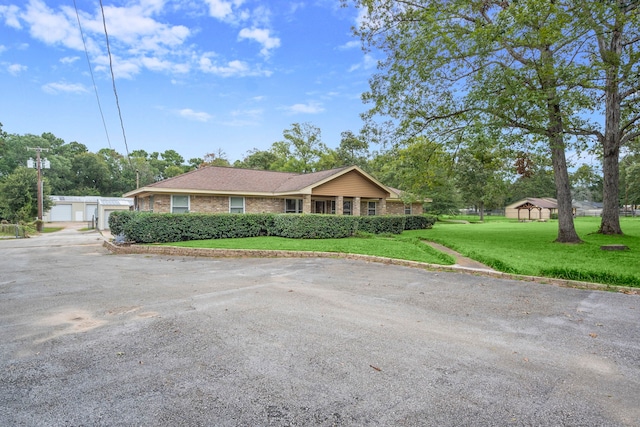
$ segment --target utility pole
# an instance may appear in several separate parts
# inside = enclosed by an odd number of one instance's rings
[[[41,151],[49,151],[40,147],[31,148],[27,147],[29,149],[36,151],[36,157],[37,179],[37,207],[38,211],[37,216],[37,228],[38,232],[42,232],[43,206],[43,194],[42,169],[43,165],[42,164]],[[48,166],[45,164],[45,168]]]

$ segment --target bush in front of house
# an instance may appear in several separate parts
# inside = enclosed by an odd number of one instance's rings
[[[352,236],[356,231],[358,217],[314,214],[282,214],[275,216],[273,229],[271,235],[289,238],[304,239],[312,239],[343,238]]]
[[[405,217],[397,215],[391,216],[364,216],[358,217],[357,226],[358,226],[357,231],[375,234],[383,234],[387,233],[394,234],[401,234],[405,228]]]
[[[191,214],[143,213],[139,213],[122,228],[128,240],[140,243],[162,243],[191,240],[198,240],[228,238],[254,237],[268,234],[273,225],[273,214]]]
[[[123,234],[127,241],[141,243],[161,243],[194,240],[253,237],[267,235],[300,239],[344,238],[352,236],[358,232],[376,234],[400,234],[406,229],[430,228],[435,221],[434,218],[421,215],[405,216],[351,216],[307,214],[177,214],[120,211],[110,214],[109,223],[112,234],[117,236]]]
[[[430,229],[436,223],[437,219],[436,217],[425,215],[407,215],[405,218],[405,224],[404,229],[407,230]]]
[[[124,234],[124,229],[125,225],[135,217],[140,212],[120,210],[118,210],[111,213],[108,218],[108,223],[110,231],[112,235],[117,236]]]

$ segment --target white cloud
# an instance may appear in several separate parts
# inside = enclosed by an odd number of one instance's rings
[[[69,16],[62,12],[57,12],[49,8],[45,3],[40,0],[30,0],[25,11],[20,15],[29,26],[30,35],[35,38],[49,44],[59,44],[78,50],[83,48],[82,42],[76,22],[73,26]]]
[[[204,122],[208,122],[212,119],[211,115],[205,112],[197,112],[191,109],[188,108],[177,111],[178,115],[189,120]]]
[[[0,53],[2,53],[7,50],[6,46],[2,45],[0,45]]]
[[[350,41],[338,47],[339,50],[349,50],[359,48],[361,45],[359,41],[353,40],[354,41]]]
[[[79,94],[87,92],[87,89],[81,84],[77,84],[61,82],[54,82],[42,86],[42,89],[46,92],[50,94],[69,93]]]
[[[222,20],[226,19],[232,16],[234,7],[238,7],[242,5],[243,1],[241,0],[225,1],[227,0],[205,0],[205,1],[209,7],[209,13],[211,17]]]
[[[255,119],[261,118],[265,110],[261,109],[249,109],[247,110],[236,110],[231,112],[232,117],[243,117]]]
[[[18,17],[20,9],[14,5],[0,5],[0,17],[4,17],[5,23],[9,26],[16,29],[21,29],[22,27]]]
[[[27,66],[19,64],[12,64],[7,67],[7,70],[11,75],[16,76],[23,72],[27,70]]]
[[[211,59],[214,55],[210,53],[204,55],[200,58],[199,65],[201,71],[217,75],[223,77],[234,77],[257,76],[271,76],[271,71],[264,71],[259,68],[253,69],[246,62],[238,60],[229,61],[226,65],[218,65],[213,63]]]
[[[286,111],[290,114],[318,114],[325,111],[325,110],[321,103],[316,102],[312,101],[306,104],[296,104],[289,106],[281,108]]]
[[[69,57],[71,56],[67,56],[60,59],[60,62],[64,64],[71,64],[75,62],[81,58],[77,56]]]
[[[276,37],[272,37],[270,34],[270,30],[266,29],[261,29],[255,28],[249,29],[244,27],[240,32],[238,36],[240,40],[244,39],[248,39],[253,40],[261,44],[263,47],[260,52],[264,56],[269,56],[270,50],[276,48],[280,46],[280,39]]]
[[[365,54],[367,55],[364,55],[363,59],[360,63],[352,65],[349,69],[348,72],[352,72],[360,69],[369,70],[376,68],[377,64],[377,60],[372,56],[369,54]]]

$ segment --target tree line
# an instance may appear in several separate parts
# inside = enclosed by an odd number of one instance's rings
[[[478,209],[481,214],[485,209],[502,209],[505,205],[525,197],[556,197],[552,165],[544,153],[525,153],[512,148],[493,146],[486,139],[491,135],[475,135],[475,140],[465,142],[465,149],[451,150],[447,143],[436,142],[423,137],[417,138],[410,144],[383,147],[368,139],[366,133],[342,132],[337,148],[330,148],[323,141],[320,129],[310,123],[294,123],[283,131],[283,138],[267,148],[250,150],[242,158],[231,163],[222,148],[188,161],[174,149],[162,152],[132,151],[128,157],[112,149],[102,149],[94,153],[78,142],[67,143],[51,133],[18,135],[4,132],[0,124],[0,218],[12,221],[33,219],[37,215],[36,170],[27,166],[27,161],[35,156],[34,147],[43,148],[42,155],[50,162],[50,168],[43,171],[44,191],[46,195],[87,196],[92,195],[120,197],[128,191],[208,165],[304,173],[346,166],[357,165],[385,184],[408,192],[418,199],[428,198],[433,200],[426,207],[432,214],[452,214],[463,208]],[[582,201],[602,201],[602,178],[592,166],[584,164],[569,175],[573,193]],[[629,175],[620,198],[640,204],[640,155],[629,155],[623,160],[623,177]],[[45,197],[45,212],[51,203]]]

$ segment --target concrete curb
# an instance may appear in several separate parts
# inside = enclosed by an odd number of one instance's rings
[[[605,291],[613,291],[628,294],[638,295],[640,290],[635,288],[561,279],[512,274],[483,269],[470,268],[457,265],[447,266],[375,256],[332,252],[317,252],[239,249],[224,249],[190,248],[167,246],[141,245],[116,245],[106,239],[102,245],[113,254],[140,254],[173,256],[225,258],[339,258],[415,268],[431,271],[456,272],[495,278],[525,281],[570,288]]]

